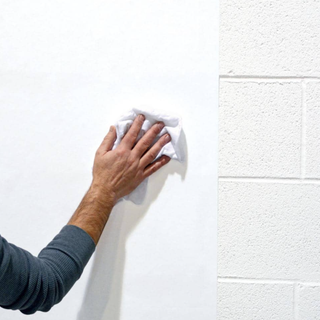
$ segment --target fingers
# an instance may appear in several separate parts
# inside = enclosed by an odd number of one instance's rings
[[[154,160],[159,153],[162,148],[171,140],[171,138],[169,134],[165,134],[145,153],[142,157],[140,161],[140,164],[142,168],[144,168],[154,161]]]
[[[132,124],[130,128],[120,143],[120,145],[121,145],[131,150],[135,143],[142,126],[145,119],[146,118],[142,115],[140,115],[136,117]]]
[[[145,168],[144,173],[143,172],[144,178],[146,178],[150,176],[150,175],[157,171],[171,160],[171,158],[167,156],[162,156],[153,163]]]
[[[142,157],[142,156],[150,147],[158,134],[160,133],[164,126],[164,122],[160,122],[158,123],[153,125],[136,144],[133,150],[136,156],[140,158]]]
[[[108,152],[108,151],[112,150],[114,143],[117,137],[116,130],[114,126],[111,126],[107,135],[106,135],[99,148],[100,149],[104,152]]]

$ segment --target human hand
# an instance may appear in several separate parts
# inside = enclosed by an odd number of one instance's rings
[[[164,145],[168,143],[171,139],[169,134],[164,135],[150,148],[154,140],[164,127],[164,123],[160,122],[153,125],[137,143],[135,144],[138,135],[145,119],[143,115],[139,115],[135,119],[131,127],[118,146],[113,150],[114,143],[117,137],[115,127],[111,126],[109,132],[104,139],[97,151],[94,159],[92,187],[103,191],[107,198],[111,198],[114,204],[122,197],[130,193],[146,178],[166,164],[170,161],[170,157],[166,156],[161,157],[155,161],[154,160]]]

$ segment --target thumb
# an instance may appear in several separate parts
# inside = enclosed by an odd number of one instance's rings
[[[105,137],[100,146],[100,149],[101,147],[102,151],[107,152],[111,150],[112,150],[114,143],[117,137],[116,130],[117,129],[113,126],[111,126],[108,133]]]

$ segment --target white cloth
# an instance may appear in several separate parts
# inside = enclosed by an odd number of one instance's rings
[[[183,162],[183,158],[184,156],[180,139],[182,127],[181,118],[175,115],[169,115],[147,108],[134,108],[130,111],[121,117],[120,118],[115,125],[117,134],[117,138],[114,145],[113,149],[117,147],[123,137],[130,127],[137,115],[142,114],[145,116],[145,120],[137,139],[137,142],[151,126],[157,122],[161,121],[164,122],[165,126],[155,140],[153,144],[165,133],[169,133],[172,140],[161,149],[155,160],[164,155],[166,155],[173,159]],[[136,204],[141,204],[145,197],[147,189],[148,179],[147,177],[133,192],[123,198],[129,200]]]

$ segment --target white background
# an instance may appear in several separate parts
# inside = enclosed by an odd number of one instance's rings
[[[122,202],[115,207],[98,246],[83,275],[65,298],[48,313],[39,312],[29,318],[37,319],[100,320],[215,319],[216,303],[216,259],[218,80],[218,1],[203,0],[165,1],[8,1],[0,0],[0,231],[2,236],[36,255],[60,230],[74,212],[90,184],[94,154],[111,124],[124,112],[141,104],[182,115],[187,161],[183,164],[173,161],[150,179],[147,197],[141,206]],[[20,312],[0,309],[1,320],[13,320],[25,318]]]

